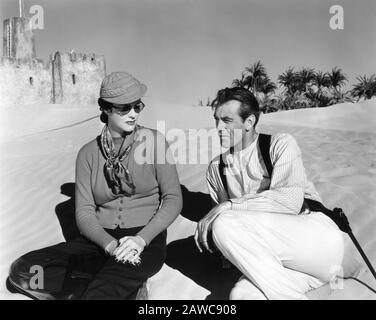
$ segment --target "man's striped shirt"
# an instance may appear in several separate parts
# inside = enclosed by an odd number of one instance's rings
[[[228,151],[222,154],[225,165],[225,177],[227,181],[227,193],[224,189],[219,172],[219,156],[210,163],[206,176],[209,192],[214,203],[217,204],[230,199],[232,203],[232,209],[274,213],[299,214],[304,198],[309,198],[315,200],[322,201],[312,182],[308,181],[306,175],[302,160],[300,149],[294,137],[289,134],[277,134],[272,136],[270,148],[270,156],[273,167],[272,177],[269,176],[260,151],[258,145],[258,135],[251,145],[243,150],[236,152],[232,154]]]

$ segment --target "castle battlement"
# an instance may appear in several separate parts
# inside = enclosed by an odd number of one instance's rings
[[[0,106],[11,106],[35,104],[56,103],[81,105],[95,104],[98,97],[101,82],[106,74],[105,57],[94,53],[62,52],[58,51],[50,55],[49,60],[45,62],[37,58],[33,31],[29,18],[23,17],[17,17],[4,20],[3,43],[3,56],[0,61]]]
[[[59,55],[61,59],[68,60],[72,62],[87,62],[96,63],[97,60],[101,60],[104,59],[104,55],[98,55],[94,53],[87,53],[67,52],[56,52],[53,56]]]
[[[54,62],[58,61],[63,64],[68,65],[76,66],[81,65],[87,65],[91,70],[93,66],[100,68],[105,68],[105,59],[104,55],[100,55],[92,53],[87,53],[65,52],[60,52],[58,51],[50,55],[50,62]]]
[[[1,57],[0,61],[0,65],[1,65],[5,67],[17,68],[22,67],[28,67],[31,69],[48,69],[48,62],[46,63],[41,59],[28,59],[22,58],[20,59],[8,57]]]

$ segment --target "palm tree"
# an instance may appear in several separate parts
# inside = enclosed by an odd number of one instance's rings
[[[315,79],[315,73],[314,69],[310,68],[302,68],[301,70],[297,72],[297,75],[299,83],[299,91],[302,92],[308,92],[308,88],[311,86]]]
[[[266,76],[260,79],[259,86],[259,92],[261,92],[265,95],[270,95],[268,94],[274,93],[277,88],[277,86],[266,74]]]
[[[266,72],[266,70],[261,61],[258,61],[246,69],[241,75],[241,79],[235,79],[231,82],[233,87],[241,87],[245,88],[253,93],[257,98],[260,93],[267,95],[274,93],[277,87],[275,83],[271,81]]]
[[[232,86],[235,87],[243,87],[244,89],[245,85],[245,75],[243,71],[241,78],[242,79],[234,79],[232,82]]]
[[[346,76],[342,71],[343,70],[337,67],[334,67],[329,74],[330,84],[331,87],[334,88],[335,91],[338,92],[338,88],[342,87],[347,81],[347,77]]]
[[[314,76],[313,82],[317,87],[318,91],[321,91],[323,87],[329,88],[331,84],[330,77],[329,79],[329,74],[326,72],[319,71],[315,73],[315,78]]]
[[[247,68],[243,74],[245,75],[244,84],[245,82],[245,87],[253,93],[259,102],[260,108],[266,110],[269,103],[270,95],[274,93],[277,87],[277,85],[271,80],[267,74],[266,70],[261,61],[257,61],[257,62],[250,66],[252,67]],[[273,111],[271,109],[267,111]]]
[[[245,76],[244,83],[245,88],[246,88],[255,94],[256,92],[260,92],[261,90],[262,83],[266,84],[264,79],[268,76],[267,75],[266,70],[261,61],[259,60],[248,68],[246,68],[244,73],[242,74]]]
[[[328,74],[330,84],[329,88],[332,88],[331,98],[329,103],[328,105],[345,102],[347,101],[351,101],[351,99],[348,92],[341,91],[341,87],[347,82],[347,78],[346,76],[340,68],[336,67],[334,67]]]
[[[262,105],[261,110],[263,113],[267,113],[274,112],[281,110],[285,110],[289,107],[285,104],[286,99],[285,95],[281,94],[273,94],[275,95],[268,96],[264,104]]]
[[[330,100],[330,96],[329,98],[328,95],[323,93],[323,88],[329,88],[330,86],[330,81],[328,73],[320,71],[317,72],[315,72],[313,83],[317,88],[317,90],[315,90],[311,87],[309,87],[307,92],[305,93],[306,97],[312,101],[315,107],[323,107],[328,105]]]
[[[340,103],[350,102],[354,102],[353,95],[352,97],[351,91],[347,91],[339,90],[340,91],[336,91],[336,93],[332,97],[327,105],[327,106]]]
[[[355,79],[359,82],[352,86],[354,87],[351,91],[353,97],[357,97],[358,101],[362,98],[366,99],[370,99],[374,96],[376,96],[376,75],[372,74],[368,79],[366,75],[360,76]]]
[[[278,83],[283,86],[287,89],[287,94],[293,94],[296,87],[297,75],[294,71],[294,69],[293,67],[289,67],[285,72],[278,76]]]

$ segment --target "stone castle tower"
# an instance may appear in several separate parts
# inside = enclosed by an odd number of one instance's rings
[[[37,58],[33,29],[29,18],[25,17],[20,13],[21,17],[16,17],[5,20],[3,26],[3,56],[0,62],[0,106],[15,107],[23,105],[56,103],[61,104],[84,105],[95,104],[98,98],[100,85],[102,80],[106,74],[104,55],[76,53],[72,52],[68,53],[55,52],[46,63],[42,60]]]
[[[72,53],[63,53],[57,52],[50,57],[50,62],[52,78],[52,103],[66,103],[77,104],[77,102],[89,104],[96,103],[99,96],[99,90],[101,82],[105,76],[105,61],[104,56],[92,54]]]
[[[36,58],[35,44],[33,32],[29,19],[22,17],[15,17],[13,18],[7,19],[4,21],[3,36],[3,56],[6,57],[18,59],[26,59],[28,60]]]

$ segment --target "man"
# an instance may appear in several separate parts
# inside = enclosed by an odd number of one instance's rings
[[[195,236],[196,244],[201,252],[204,248],[212,252],[213,248],[208,245],[208,233],[211,231],[214,244],[224,257],[239,269],[243,274],[230,293],[230,299],[307,299],[304,292],[318,287],[333,278],[341,265],[344,247],[342,233],[334,222],[322,213],[301,210],[304,198],[321,201],[313,184],[307,180],[299,148],[295,139],[290,134],[276,134],[271,137],[270,148],[270,157],[273,167],[272,176],[269,175],[258,145],[259,134],[255,128],[259,118],[259,105],[252,93],[242,87],[221,89],[213,103],[215,121],[222,147],[228,149],[210,163],[207,173],[207,183],[214,207],[198,224]],[[220,171],[220,156],[224,163],[224,175]]]

